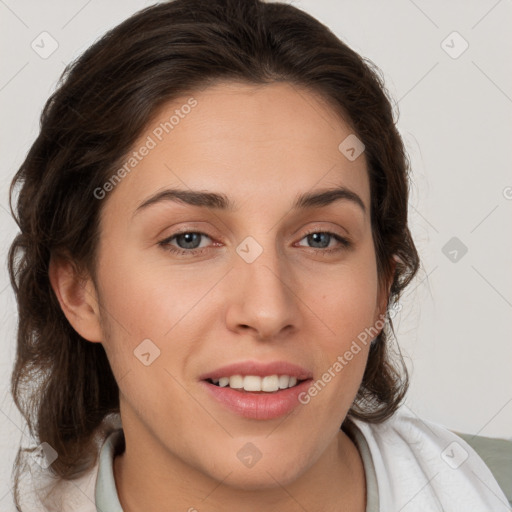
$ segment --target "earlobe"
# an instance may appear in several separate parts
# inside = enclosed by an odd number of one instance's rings
[[[61,256],[52,256],[49,265],[49,280],[64,314],[73,328],[85,339],[92,342],[99,342],[103,341],[96,290],[90,277],[81,276],[72,261]]]

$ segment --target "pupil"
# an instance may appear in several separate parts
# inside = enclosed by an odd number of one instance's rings
[[[192,249],[196,248],[200,244],[195,245],[195,242],[198,242],[200,239],[200,234],[198,233],[184,233],[186,234],[179,235],[177,239],[179,242],[180,238],[184,240],[185,240],[185,246],[181,248],[187,248]],[[178,244],[179,246],[183,245],[178,242]]]
[[[328,239],[326,244],[322,244],[321,241],[322,236],[324,239],[324,243],[326,240],[326,238],[330,237],[330,235],[326,233],[315,233],[308,236],[313,243],[314,244],[319,242],[322,247],[326,247],[330,244],[329,243]]]

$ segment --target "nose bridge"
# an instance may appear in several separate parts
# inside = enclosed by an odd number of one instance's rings
[[[236,291],[234,295],[235,299],[230,305],[232,309],[230,317],[232,323],[251,327],[257,331],[261,337],[269,337],[276,336],[285,326],[298,324],[298,312],[295,295],[293,292],[292,273],[283,253],[279,248],[270,232],[257,238],[249,235],[236,248],[237,258],[235,263],[234,284]]]

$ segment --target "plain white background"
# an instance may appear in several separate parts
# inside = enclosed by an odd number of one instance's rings
[[[303,0],[291,2],[324,22],[346,43],[379,66],[400,113],[398,124],[411,160],[412,176],[410,211],[411,230],[422,260],[422,269],[401,300],[402,309],[394,319],[398,341],[411,373],[411,386],[406,405],[420,417],[435,421],[455,430],[487,436],[511,438],[512,434],[512,265],[512,175],[511,171],[512,99],[512,35],[512,3],[506,0],[454,1],[395,0],[386,2],[368,1]],[[1,133],[0,202],[0,321],[1,337],[0,374],[0,509],[10,506],[10,472],[16,449],[25,426],[9,395],[9,379],[15,355],[16,307],[6,268],[7,249],[17,230],[8,208],[8,186],[38,132],[38,118],[44,103],[53,90],[64,66],[107,30],[136,11],[153,3],[140,0],[119,1],[79,0],[56,1],[0,0],[0,38],[2,49],[0,84]],[[49,58],[41,58],[30,45],[45,30],[59,45]]]

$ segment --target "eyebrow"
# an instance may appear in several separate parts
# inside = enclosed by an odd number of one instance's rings
[[[135,215],[153,205],[164,202],[179,202],[194,206],[201,207],[211,208],[219,210],[234,211],[237,209],[235,203],[230,200],[225,194],[220,193],[178,189],[166,189],[151,196],[143,201],[135,210],[134,215]],[[292,206],[292,211],[303,209],[316,208],[324,207],[341,200],[349,201],[359,206],[365,215],[366,213],[366,207],[360,196],[345,187],[337,187],[337,188],[305,193],[298,196]]]

